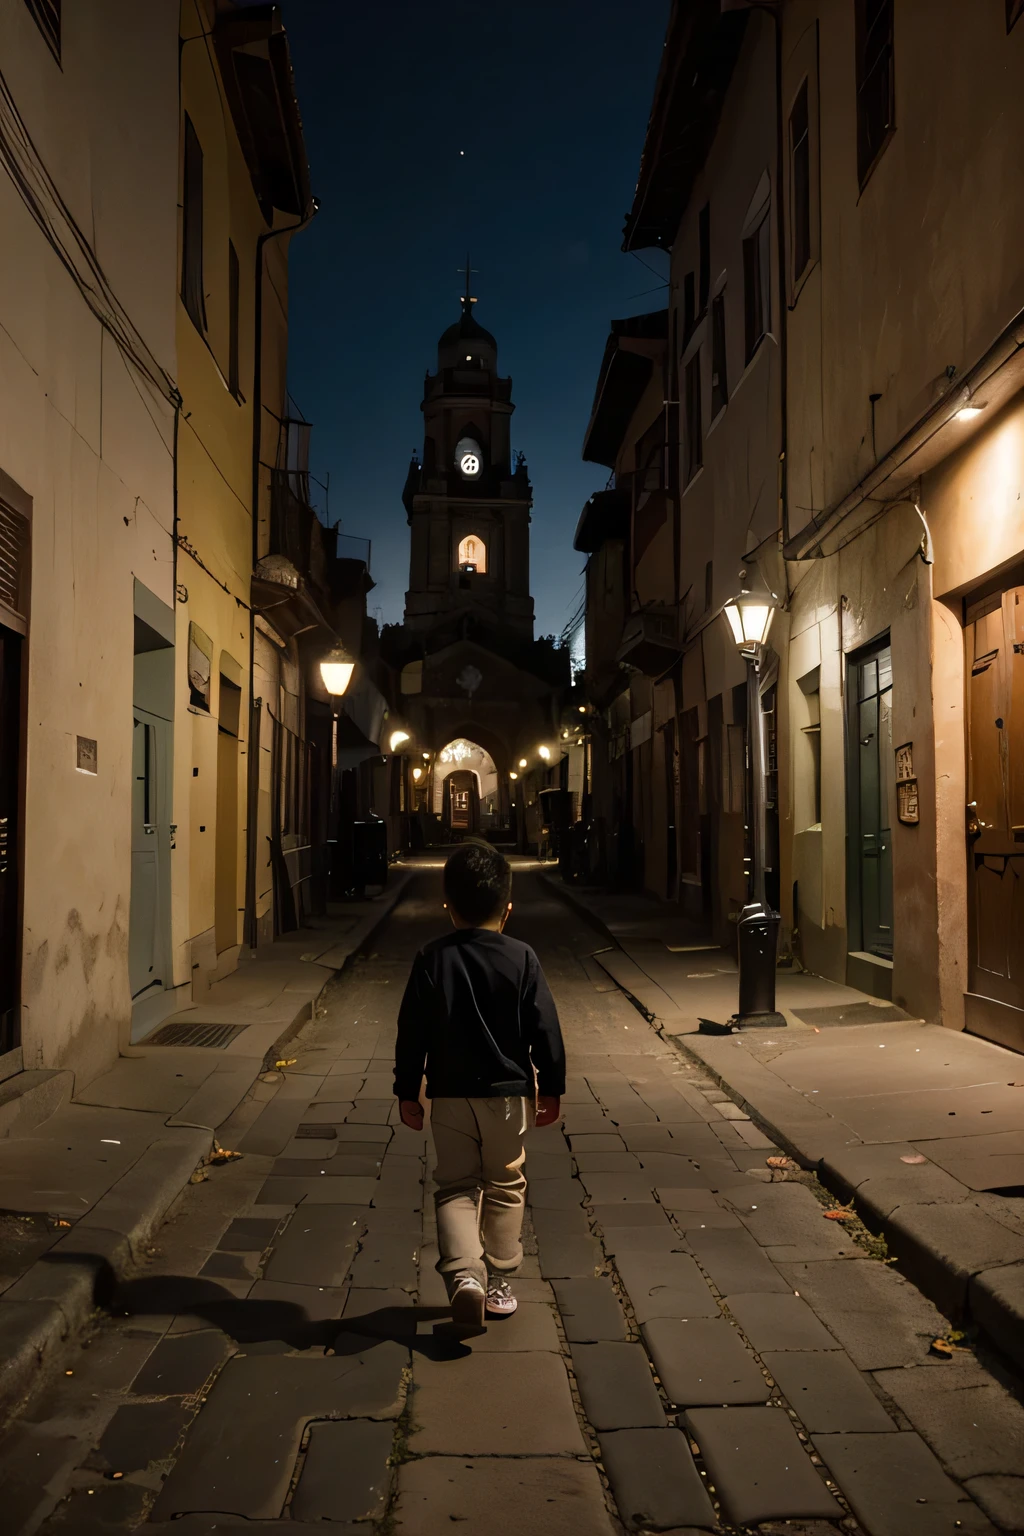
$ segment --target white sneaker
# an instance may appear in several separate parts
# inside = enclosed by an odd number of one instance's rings
[[[486,1296],[486,1312],[488,1316],[499,1317],[511,1316],[517,1309],[518,1304],[517,1299],[513,1294],[508,1280],[493,1276],[489,1278]]]
[[[453,1323],[462,1328],[484,1328],[485,1294],[483,1287],[478,1280],[471,1276],[459,1276],[450,1299]]]

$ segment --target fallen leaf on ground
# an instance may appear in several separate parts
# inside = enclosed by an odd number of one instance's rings
[[[952,1359],[954,1352],[954,1347],[943,1338],[936,1338],[931,1341],[929,1348],[930,1353],[940,1358],[948,1360]]]
[[[922,1164],[927,1161],[926,1156],[919,1154],[901,1155],[900,1161],[907,1164]]]
[[[812,1026],[813,1029],[815,1033],[821,1033],[820,1028],[816,1026]]]
[[[798,1166],[793,1160],[786,1156],[782,1155],[774,1155],[767,1158],[766,1163],[769,1168],[778,1169],[794,1169]]]
[[[208,1180],[208,1174],[205,1168],[199,1167],[192,1174],[189,1182],[194,1185]]]
[[[243,1156],[240,1152],[224,1149],[216,1145],[214,1150],[210,1155],[208,1162],[213,1165],[217,1165],[225,1163],[229,1161],[241,1158]]]
[[[290,1066],[296,1064],[297,1058],[291,1058],[289,1059],[280,1059],[275,1062],[275,1069],[282,1069]]]
[[[825,1219],[840,1221],[854,1218],[855,1213],[851,1210],[843,1208],[827,1210],[822,1213]]]

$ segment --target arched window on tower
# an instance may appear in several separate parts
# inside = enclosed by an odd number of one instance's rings
[[[458,547],[457,563],[460,570],[468,574],[474,573],[485,574],[487,567],[487,555],[486,544],[479,535],[471,534],[462,539]]]

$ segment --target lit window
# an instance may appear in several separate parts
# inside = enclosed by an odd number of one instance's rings
[[[480,574],[486,573],[486,546],[483,540],[478,536],[471,534],[462,539],[458,547],[457,563],[460,569],[471,567],[474,572]]]

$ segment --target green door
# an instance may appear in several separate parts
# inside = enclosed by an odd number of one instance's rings
[[[851,947],[889,959],[893,955],[893,911],[891,833],[895,792],[892,728],[892,665],[890,645],[886,642],[850,661],[851,709],[850,773],[848,789],[851,872]]]

